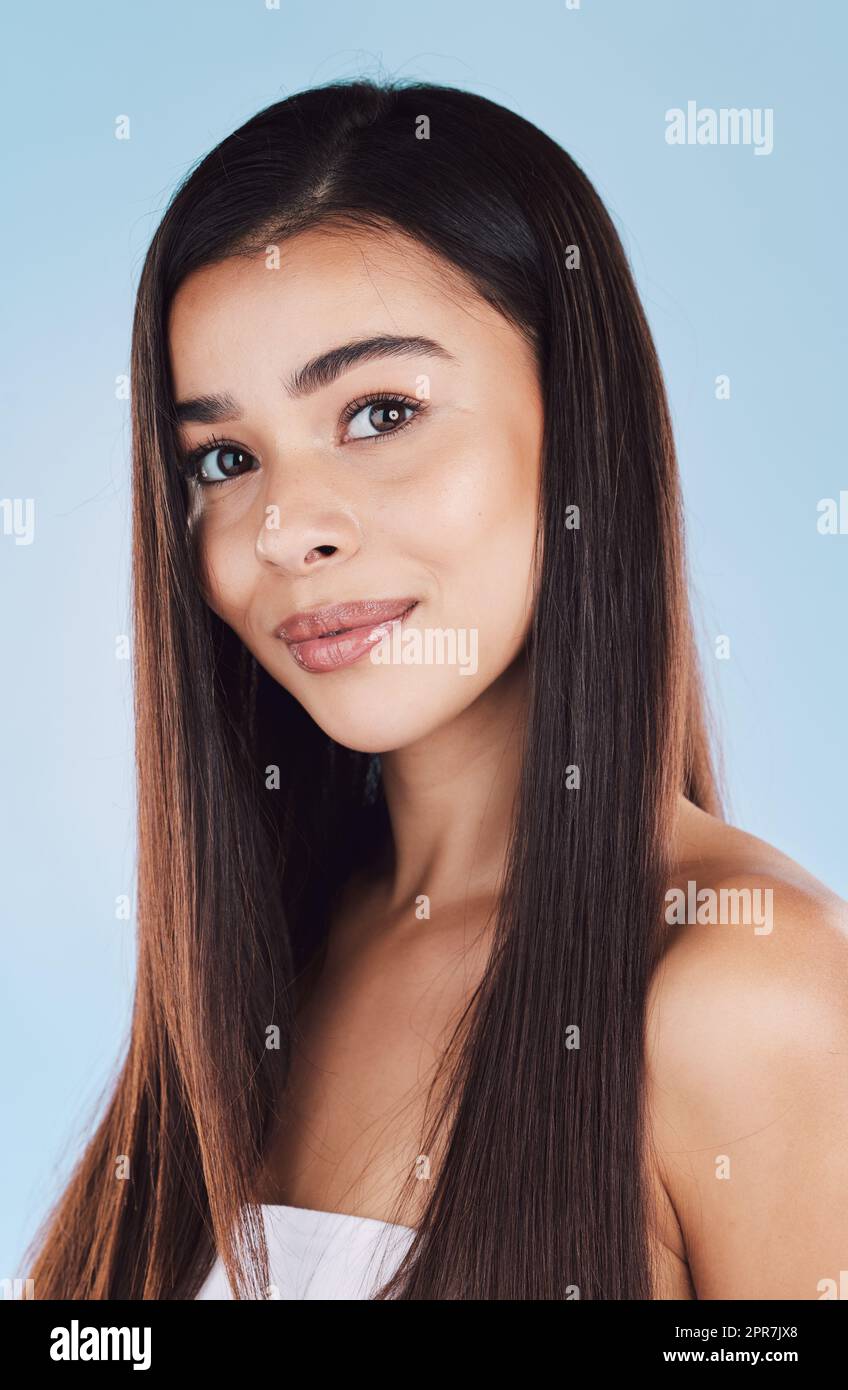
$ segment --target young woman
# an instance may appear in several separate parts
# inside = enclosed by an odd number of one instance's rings
[[[133,347],[134,590],[139,849],[137,994],[128,1056],[94,1135],[39,1240],[31,1270],[37,1298],[382,1297],[413,1299],[817,1298],[848,1260],[848,958],[845,903],[780,852],[721,819],[688,611],[677,470],[658,361],[617,233],[588,180],[562,149],[523,118],[479,96],[443,87],[358,82],[304,91],[261,112],[206,157],[178,190],[149,249],[139,289]],[[362,1281],[380,1232],[396,1238],[375,1282]]]

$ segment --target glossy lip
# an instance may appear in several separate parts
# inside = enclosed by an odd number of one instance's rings
[[[291,614],[276,630],[276,635],[286,642],[297,665],[312,673],[323,673],[350,666],[380,642],[393,621],[401,621],[418,605],[419,599],[407,597],[398,599],[354,601]]]

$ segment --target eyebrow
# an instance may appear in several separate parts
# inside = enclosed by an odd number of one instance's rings
[[[430,356],[454,363],[457,359],[436,340],[420,336],[378,335],[341,344],[316,356],[294,371],[282,384],[290,398],[297,399],[310,395],[332,382],[344,373],[360,363],[381,358],[420,356]],[[241,418],[241,409],[234,397],[226,393],[211,393],[177,403],[176,414],[178,423],[214,424]]]

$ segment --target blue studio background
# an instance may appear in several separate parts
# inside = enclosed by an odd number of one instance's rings
[[[526,0],[522,5],[359,0],[196,0],[24,5],[5,7],[6,207],[2,230],[7,306],[0,378],[6,423],[0,461],[0,498],[35,499],[35,528],[31,545],[0,531],[0,593],[5,673],[0,689],[2,928],[2,1108],[0,1278],[16,1277],[24,1246],[65,1179],[128,1034],[134,963],[133,922],[115,920],[115,897],[134,894],[134,827],[131,663],[116,658],[116,639],[129,631],[129,402],[116,395],[115,379],[127,372],[133,296],[144,253],[169,195],[192,163],[256,110],[300,88],[355,75],[419,78],[475,90],[518,111],[546,130],[583,166],[617,220],[659,348],[672,406],[687,508],[689,548],[701,650],[725,748],[732,820],[784,850],[846,897],[846,576],[848,536],[819,533],[817,504],[848,488],[844,435],[845,197],[842,58],[848,8],[835,0],[580,0]],[[672,147],[665,140],[665,112],[693,100],[701,107],[771,108],[774,148],[766,157],[745,145]],[[715,659],[715,638],[730,636],[730,660]],[[115,140],[115,120],[130,116],[131,139]],[[730,377],[730,399],[715,397],[719,375]]]

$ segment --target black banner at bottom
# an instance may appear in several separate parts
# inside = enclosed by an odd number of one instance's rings
[[[478,1372],[489,1350],[499,1359],[506,1351],[526,1365],[535,1350],[523,1318],[516,1329],[522,1343],[511,1345],[509,1321],[480,1329],[446,1325],[449,1341],[439,1346],[440,1323],[408,1323],[385,1302],[377,1314],[316,1313],[314,1334],[303,1306],[292,1323],[283,1308],[228,1305],[219,1316],[213,1302],[46,1302],[14,1300],[7,1304],[4,1350],[7,1366],[12,1355],[19,1370],[65,1376],[74,1370],[90,1378],[103,1369],[161,1373],[248,1370],[252,1375],[274,1369],[284,1374],[290,1350],[301,1373],[310,1354],[322,1378],[337,1365],[341,1374],[407,1375],[419,1365],[428,1378],[438,1369],[461,1370],[463,1361]],[[807,1373],[840,1363],[847,1325],[845,1302],[823,1300],[819,1302],[570,1302],[541,1315],[540,1331],[546,1336],[544,1376],[562,1355],[562,1372],[587,1364],[598,1371],[747,1365],[758,1370],[790,1365]],[[384,1342],[403,1337],[403,1359],[386,1361]],[[416,1340],[426,1334],[421,1355]]]

